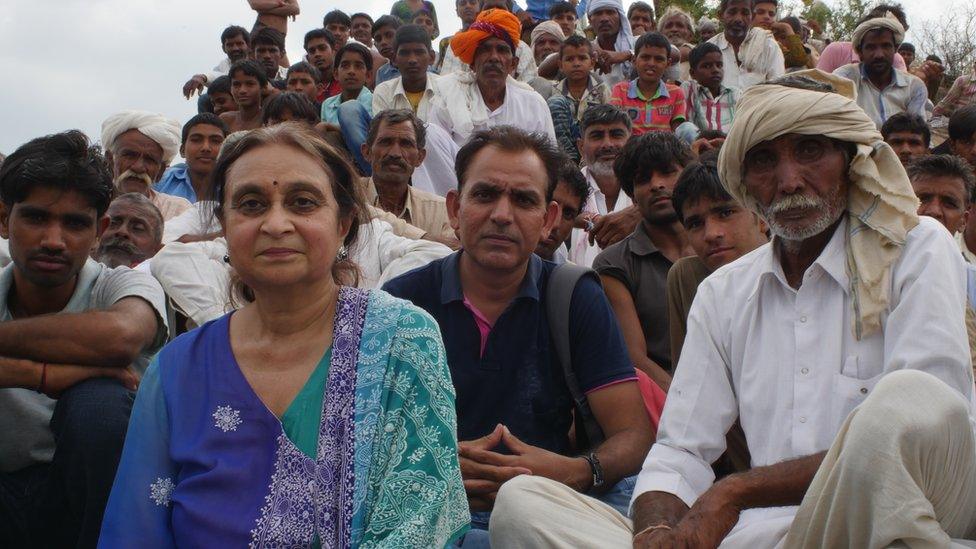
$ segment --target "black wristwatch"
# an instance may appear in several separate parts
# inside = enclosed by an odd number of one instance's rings
[[[587,460],[590,466],[592,474],[592,489],[600,489],[604,484],[605,481],[602,467],[598,458],[592,451],[590,453],[582,457]]]

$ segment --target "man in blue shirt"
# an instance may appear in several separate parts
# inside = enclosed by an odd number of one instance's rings
[[[190,119],[183,127],[180,154],[186,159],[185,163],[175,165],[167,170],[153,188],[157,192],[185,198],[192,203],[209,198],[210,176],[222,144],[228,132],[227,125],[216,115],[209,113],[201,113]]]
[[[616,494],[606,502],[626,507],[632,479],[652,441],[651,428],[621,334],[607,300],[596,278],[582,277],[574,292],[569,310],[569,336],[573,369],[606,440],[581,457],[568,436],[573,423],[573,403],[550,335],[545,304],[547,286],[555,265],[533,254],[542,236],[550,233],[559,212],[552,198],[559,168],[566,160],[548,139],[506,125],[476,132],[459,152],[455,163],[460,187],[447,193],[447,208],[451,223],[462,243],[461,251],[390,281],[384,289],[427,310],[440,324],[457,396],[459,445],[462,473],[473,513],[473,530],[466,537],[462,546],[480,545],[486,535],[488,516],[500,485],[518,475],[529,474],[557,480],[582,492]]]

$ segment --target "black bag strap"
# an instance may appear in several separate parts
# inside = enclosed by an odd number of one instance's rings
[[[604,435],[589,406],[586,396],[580,389],[578,380],[572,364],[570,337],[570,307],[574,291],[580,279],[587,275],[600,280],[592,269],[565,262],[554,270],[549,279],[546,294],[546,310],[551,340],[555,346],[558,358],[562,367],[565,381],[573,400],[576,413],[576,430],[577,444],[581,449],[597,447],[604,439]]]

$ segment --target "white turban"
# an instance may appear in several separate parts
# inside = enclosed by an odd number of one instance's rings
[[[113,115],[106,119],[102,125],[101,144],[104,149],[111,150],[116,139],[125,132],[135,129],[147,137],[159,144],[163,151],[163,163],[168,164],[176,156],[179,151],[181,140],[181,127],[177,121],[166,118],[160,114],[135,110],[126,110]]]
[[[806,90],[771,84],[748,87],[736,107],[736,116],[719,155],[719,175],[729,194],[754,211],[759,212],[756,200],[748,194],[743,180],[744,160],[747,152],[757,144],[787,134],[821,135],[856,145],[856,153],[849,166],[850,182],[847,211],[849,222],[845,239],[852,306],[852,330],[858,340],[879,330],[881,314],[886,310],[889,298],[891,266],[900,256],[908,232],[918,224],[918,202],[906,173],[895,153],[883,140],[874,123],[852,99],[838,94]],[[818,80],[827,81],[836,77],[818,71]]]
[[[890,12],[885,12],[885,16],[868,20],[862,23],[856,27],[853,33],[851,41],[855,51],[859,49],[862,40],[868,31],[875,30],[885,29],[892,31],[896,47],[902,43],[905,35],[905,29],[895,16]]]
[[[530,37],[530,42],[533,47],[537,38],[537,37],[543,34],[549,34],[551,35],[561,42],[565,41],[566,37],[558,23],[551,20],[547,20],[538,24],[532,31]]]
[[[591,0],[587,8],[587,15],[589,16],[597,10],[608,8],[613,8],[618,12],[620,21],[620,27],[615,44],[615,51],[622,52],[632,52],[634,47],[635,41],[632,30],[621,0]],[[624,72],[629,75],[629,69]]]

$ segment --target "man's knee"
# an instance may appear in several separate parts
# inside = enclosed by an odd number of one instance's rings
[[[491,517],[492,529],[497,527],[521,529],[529,528],[541,518],[537,515],[540,511],[544,513],[553,511],[550,494],[554,491],[571,490],[567,486],[544,477],[527,475],[520,475],[504,483],[497,494]]]
[[[350,123],[359,123],[369,118],[369,114],[364,106],[357,101],[347,101],[342,103],[341,103],[338,109],[338,115],[340,126]]]
[[[133,393],[127,389],[117,380],[106,378],[97,378],[84,381],[65,391],[57,403],[51,422],[51,428],[54,433],[58,452],[84,453],[95,452],[100,454],[106,452],[120,453],[123,444],[134,397]]]

